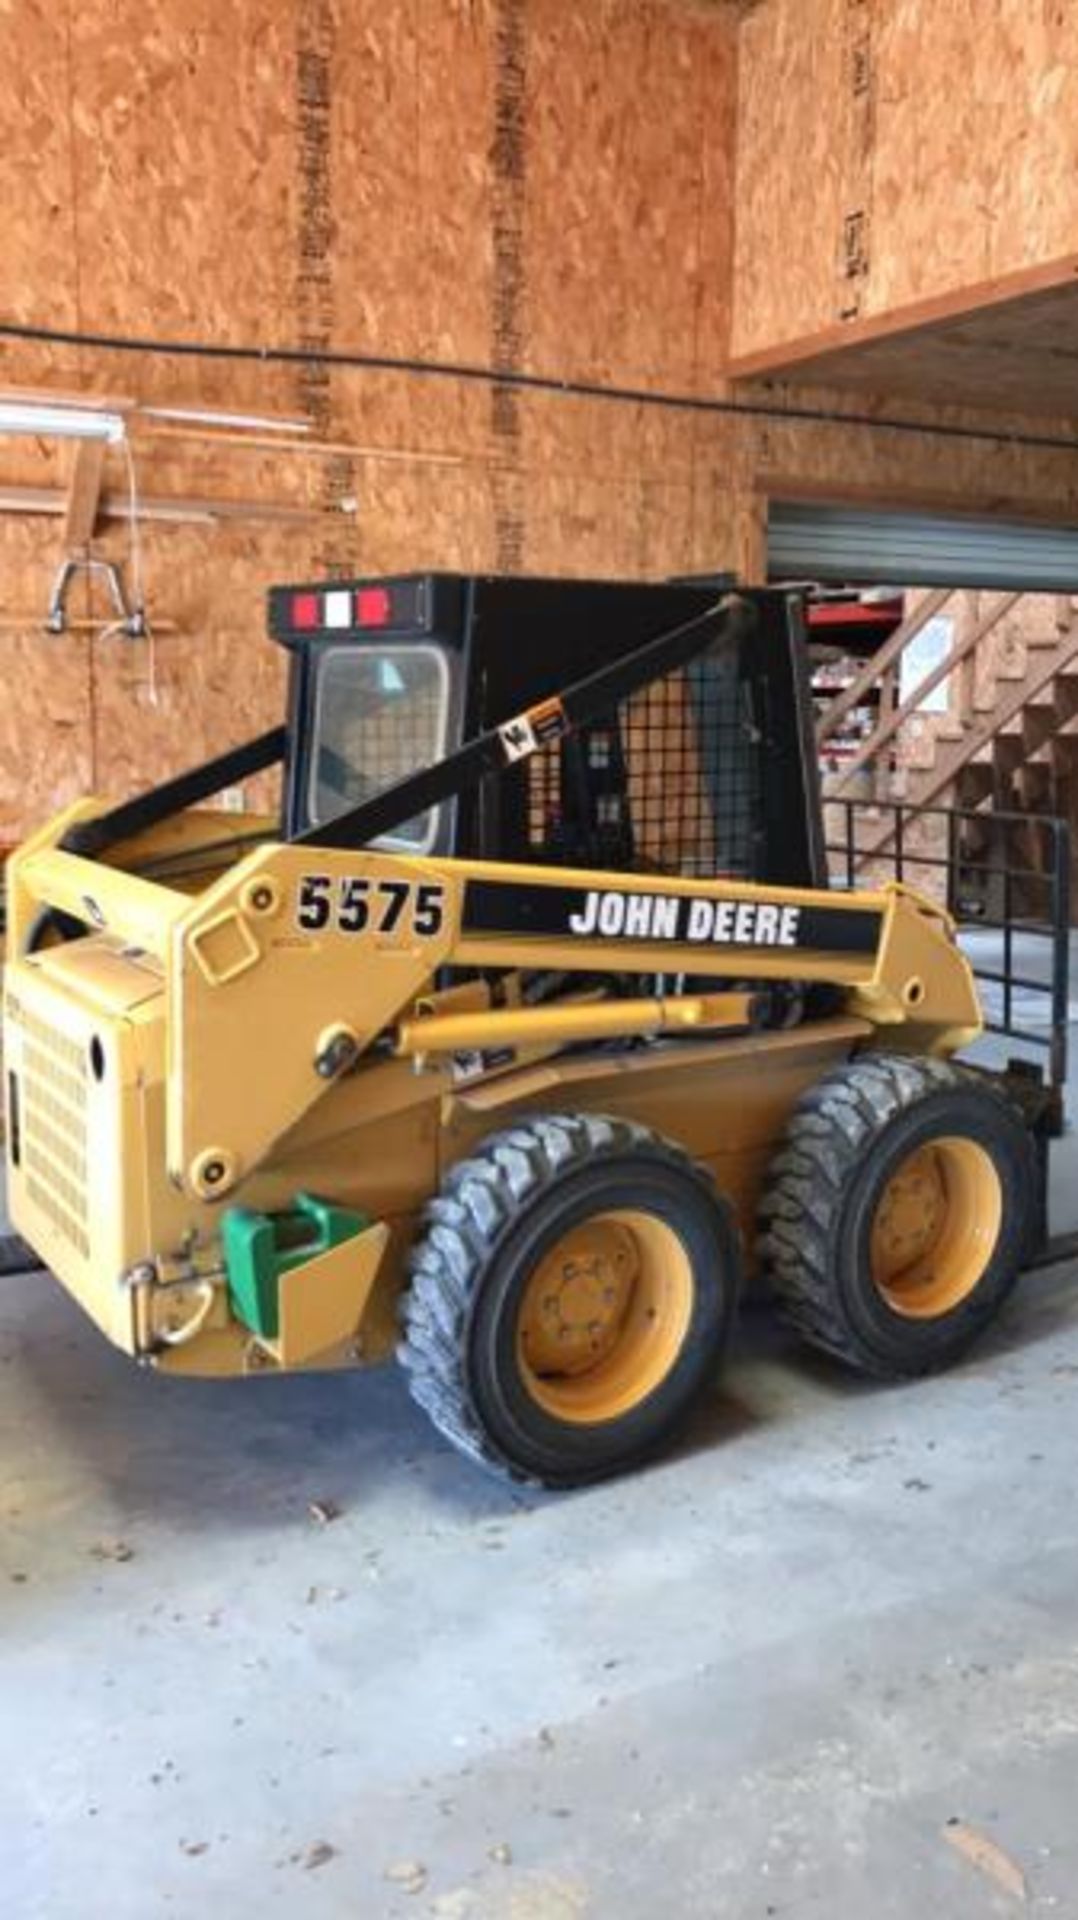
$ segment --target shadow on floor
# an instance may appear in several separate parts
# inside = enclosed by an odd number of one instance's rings
[[[392,1364],[365,1374],[331,1374],[214,1382],[166,1379],[140,1369],[107,1344],[48,1275],[37,1274],[4,1281],[0,1333],[0,1385],[18,1371],[20,1403],[33,1405],[37,1447],[52,1476],[87,1477],[132,1523],[149,1515],[201,1533],[257,1534],[306,1517],[310,1501],[328,1500],[354,1511],[422,1490],[428,1506],[451,1522],[493,1521],[560,1497],[500,1482],[455,1453],[430,1426]],[[811,1422],[814,1406],[829,1410],[906,1390],[903,1384],[869,1382],[798,1342],[775,1318],[762,1297],[747,1302],[721,1383],[699,1408],[672,1454],[681,1458],[733,1446],[754,1429]],[[1048,1340],[1078,1318],[1074,1267],[1027,1276],[1002,1316],[960,1370],[983,1374],[1006,1357]]]

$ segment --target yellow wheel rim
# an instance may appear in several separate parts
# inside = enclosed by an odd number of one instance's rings
[[[897,1313],[913,1319],[933,1319],[952,1311],[971,1295],[987,1268],[999,1238],[1003,1202],[1000,1178],[987,1151],[969,1139],[948,1136],[930,1141],[903,1160],[881,1194],[872,1224],[870,1256],[872,1280],[888,1306]]]
[[[594,1424],[619,1418],[646,1400],[668,1375],[680,1352],[690,1323],[694,1293],[692,1265],[679,1235],[660,1218],[636,1209],[599,1213],[566,1232],[545,1255],[526,1284],[517,1324],[517,1356],[521,1374],[534,1401],[548,1414],[573,1424]]]

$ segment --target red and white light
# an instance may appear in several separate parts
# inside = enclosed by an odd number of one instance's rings
[[[370,586],[359,589],[356,594],[356,624],[362,628],[383,627],[390,625],[392,610],[391,590],[383,586]]]
[[[335,630],[348,629],[353,624],[352,615],[353,594],[347,589],[334,589],[324,594],[324,624],[329,629]]]
[[[301,631],[316,631],[321,625],[321,597],[318,593],[308,592],[293,594],[291,605],[291,623],[294,628]]]
[[[290,603],[290,623],[293,630],[306,633],[323,631],[336,632],[385,628],[393,624],[394,609],[392,592],[387,586],[374,585],[358,588],[330,588],[320,591],[309,590],[293,593]]]

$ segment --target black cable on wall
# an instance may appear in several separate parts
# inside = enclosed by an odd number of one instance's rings
[[[921,422],[888,415],[752,400],[723,399],[606,384],[453,361],[411,358],[347,349],[312,349],[283,345],[247,345],[113,335],[13,322],[0,322],[0,339],[82,347],[103,351],[291,365],[324,365],[470,382],[577,398],[770,421],[836,425],[1013,448],[1078,453],[1078,438],[944,423]]]

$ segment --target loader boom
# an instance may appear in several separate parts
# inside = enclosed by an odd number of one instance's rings
[[[437,1011],[431,981],[446,968],[655,978],[686,973],[718,982],[807,982],[847,989],[847,1010],[888,1031],[890,1042],[923,1052],[951,1053],[981,1030],[972,975],[941,910],[904,888],[830,895],[729,881],[687,881],[425,859],[294,845],[269,845],[251,854],[193,901],[162,886],[55,849],[16,857],[15,894],[71,914],[91,908],[100,939],[122,946],[134,943],[163,961],[168,1035],[167,1160],[169,1176],[201,1200],[230,1194],[337,1078],[379,1047],[393,1047],[402,1021],[417,1033],[417,1001]],[[501,1048],[500,1024],[512,1021],[515,1047],[528,1046],[528,1011],[488,1009],[488,1049]],[[641,1034],[668,1026],[659,992],[633,1029]],[[530,1019],[551,1044],[551,1009],[535,1009]],[[436,1051],[436,1024],[425,1052]]]

